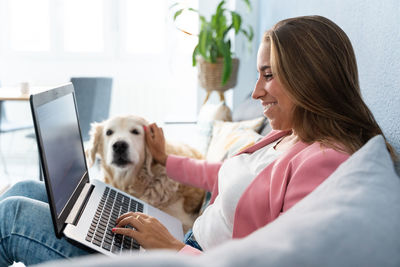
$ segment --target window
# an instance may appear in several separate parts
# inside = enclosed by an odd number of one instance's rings
[[[10,34],[10,48],[15,51],[28,51],[32,52],[37,51],[48,51],[50,48],[50,27],[49,0],[8,0],[9,10],[9,18],[10,26],[9,30]]]
[[[198,0],[0,0],[0,36],[5,38],[0,38],[0,69],[2,84],[8,86],[18,86],[21,82],[28,81],[31,86],[51,86],[66,82],[75,76],[102,76],[113,77],[113,91],[110,114],[136,114],[147,118],[152,121],[194,121],[196,117],[197,99],[197,87],[196,68],[192,67],[191,55],[197,41],[196,36],[188,35],[176,28],[197,34],[198,18],[196,14],[182,14],[175,24],[172,18],[173,12],[169,7],[176,1],[183,1],[193,8],[198,8]]]
[[[124,13],[126,23],[125,27],[126,47],[127,52],[131,54],[159,54],[165,52],[166,24],[166,12],[167,8],[166,5],[167,1],[163,0],[148,0],[144,1],[130,0],[126,0],[125,15]]]
[[[65,51],[72,52],[104,52],[104,28],[103,1],[97,0],[65,0],[61,3],[63,4],[63,20],[64,24],[63,47]]]

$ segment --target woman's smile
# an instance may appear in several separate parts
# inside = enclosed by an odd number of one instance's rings
[[[277,102],[270,102],[266,103],[262,103],[264,110],[264,115],[267,116],[268,116],[267,113],[273,106],[277,105]]]

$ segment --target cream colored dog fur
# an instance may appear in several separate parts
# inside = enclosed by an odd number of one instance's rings
[[[140,117],[132,115],[122,116],[114,117],[100,123],[96,123],[92,124],[90,134],[91,138],[89,147],[87,151],[88,160],[90,167],[94,164],[96,157],[100,159],[100,163],[104,176],[104,181],[109,184],[138,198],[139,198],[181,220],[185,231],[191,228],[195,219],[196,219],[204,197],[204,190],[191,187],[181,184],[167,177],[165,167],[154,162],[151,154],[146,145],[143,126],[147,126],[148,122],[144,119]],[[166,147],[167,154],[172,154],[201,159],[203,157],[200,153],[186,145],[173,145],[167,142]]]

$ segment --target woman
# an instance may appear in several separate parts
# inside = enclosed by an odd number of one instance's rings
[[[289,19],[279,22],[265,34],[257,55],[257,67],[259,75],[252,97],[260,100],[273,131],[255,145],[222,163],[209,163],[165,154],[162,129],[153,124],[146,128],[146,140],[156,161],[165,165],[169,176],[181,182],[200,187],[212,192],[211,203],[195,223],[193,229],[195,241],[192,237],[193,248],[174,238],[156,219],[140,213],[126,213],[118,219],[114,232],[134,237],[145,249],[166,248],[196,254],[202,249],[207,250],[232,238],[241,238],[266,225],[289,209],[318,186],[344,161],[372,137],[383,133],[362,99],[360,92],[355,56],[348,37],[337,25],[324,17],[310,16]],[[54,237],[43,185],[31,185],[31,191],[19,183],[0,198],[0,265],[11,264],[14,259],[30,264],[50,259],[82,255],[88,253],[63,240],[58,240]],[[128,224],[132,225],[136,230],[122,228]],[[387,144],[388,149],[395,159],[393,149]]]

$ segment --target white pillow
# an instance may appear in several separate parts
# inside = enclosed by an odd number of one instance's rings
[[[203,256],[196,258],[181,255],[174,253],[156,252],[145,255],[127,256],[115,259],[105,259],[101,257],[92,257],[75,261],[65,261],[63,266],[106,266],[110,265],[127,266],[192,266],[271,266],[279,267],[288,266],[400,266],[400,178],[394,173],[394,168],[382,136],[377,136],[372,139],[338,168],[329,178],[310,194],[269,225],[260,229],[244,239],[230,241],[208,252]]]
[[[231,112],[229,108],[224,101],[217,104],[206,103],[202,106],[199,112],[197,120],[197,136],[195,137],[198,141],[196,142],[198,143],[197,147],[204,156],[207,152],[207,151],[211,138],[212,134],[213,124],[215,120],[228,121],[232,121]]]
[[[210,162],[218,162],[222,161],[227,158],[252,145],[263,137],[255,131],[258,131],[262,125],[265,118],[261,117],[255,119],[238,122],[234,122],[214,121],[212,131],[211,140],[208,147],[206,156],[206,160]]]

